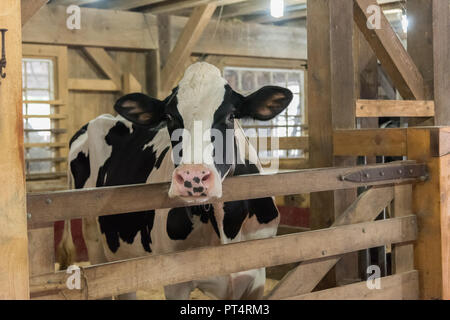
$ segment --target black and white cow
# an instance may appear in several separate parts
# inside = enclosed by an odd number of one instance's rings
[[[259,173],[259,165],[242,158],[242,150],[250,147],[235,119],[248,117],[260,120],[270,120],[284,110],[292,100],[292,94],[288,89],[271,86],[265,87],[246,97],[232,90],[217,68],[203,62],[191,65],[178,85],[169,97],[162,101],[137,93],[124,96],[117,101],[115,108],[119,116],[103,115],[91,121],[76,133],[71,141],[69,159],[72,184],[75,189],[145,183],[171,182],[169,197],[181,197],[186,201],[220,198],[222,194],[222,182],[227,176]],[[121,214],[83,220],[83,234],[88,250],[90,262],[95,264],[141,256],[153,253],[166,253],[196,247],[222,244],[275,236],[279,220],[279,214],[272,197],[252,200],[237,201],[208,205]],[[198,288],[208,294],[220,299],[257,299],[262,297],[265,283],[265,269],[253,270],[165,287],[165,296],[170,299],[187,299],[193,289]],[[63,240],[60,246],[61,257],[68,256],[72,247],[70,231],[66,224]],[[227,137],[231,131],[231,144],[219,143],[220,133]],[[134,297],[132,293],[124,298]],[[63,258],[61,264],[67,265]]]

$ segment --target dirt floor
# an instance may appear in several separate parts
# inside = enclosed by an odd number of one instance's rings
[[[150,290],[141,290],[137,292],[137,300],[165,300],[163,287],[158,289]],[[212,298],[202,293],[200,290],[196,289],[191,294],[191,300],[211,300]],[[266,279],[265,291],[265,295],[269,293],[278,282],[277,280]]]

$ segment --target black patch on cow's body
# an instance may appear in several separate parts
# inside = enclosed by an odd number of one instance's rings
[[[170,209],[168,215],[166,228],[168,236],[173,240],[185,240],[193,230],[192,216],[199,216],[202,223],[206,224],[210,222],[219,238],[220,237],[218,228],[216,220],[214,214],[214,209],[211,204],[206,210],[204,206],[199,206],[176,208]]]
[[[90,168],[89,155],[86,156],[83,152],[79,152],[76,158],[71,161],[70,163],[70,167],[74,180],[74,185],[76,189],[80,189],[84,187],[85,184],[91,173]]]
[[[71,139],[69,143],[69,149],[72,146],[73,142],[77,140],[80,136],[87,132],[87,131],[89,124],[89,123],[85,125],[81,128],[81,129],[77,131],[73,137]]]
[[[150,143],[159,131],[133,126],[132,132],[123,122],[118,122],[108,133],[105,138],[107,144],[112,147],[111,155],[100,168],[98,173],[96,186],[98,187],[145,183],[153,168],[159,168],[170,147],[165,148],[158,158],[156,151]],[[99,217],[99,221],[101,232],[105,234],[108,246],[112,252],[116,252],[120,245],[119,238],[126,242],[132,244],[138,232],[140,232],[142,244],[147,253],[152,251],[150,245],[152,241],[150,235],[154,221],[154,210],[149,211],[139,212],[105,216]]]

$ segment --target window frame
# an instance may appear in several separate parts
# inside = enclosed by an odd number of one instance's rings
[[[67,55],[67,46],[38,45],[30,44],[23,44],[22,49],[22,59],[47,59],[53,61],[53,81],[54,99],[48,101],[46,100],[42,101],[43,104],[49,104],[51,112],[49,118],[52,123],[53,134],[55,138],[53,142],[43,143],[24,143],[24,148],[41,147],[48,147],[54,149],[53,157],[49,161],[54,162],[55,172],[26,174],[27,184],[32,184],[40,182],[48,182],[49,185],[56,184],[50,189],[64,189],[67,178],[67,164],[66,164],[68,152],[67,117],[68,88]],[[35,103],[38,101],[30,101],[24,100],[22,104],[31,103]],[[33,159],[25,159],[25,162],[33,161]]]

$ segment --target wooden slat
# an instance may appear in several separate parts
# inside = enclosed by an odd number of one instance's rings
[[[7,58],[6,78],[1,78],[0,93],[0,107],[2,111],[0,118],[0,144],[2,148],[0,155],[1,168],[0,173],[0,180],[4,186],[0,194],[0,300],[19,299],[29,299],[29,280],[28,246],[26,226],[26,214],[24,164],[23,144],[22,93],[22,64],[21,17],[20,0],[1,0],[0,26],[9,30],[6,34],[5,47]]]
[[[389,23],[385,16],[381,11],[381,23],[380,28],[368,29],[367,22],[372,13],[367,11],[368,6],[377,4],[377,0],[354,0],[354,19],[359,28],[371,46],[387,73],[404,99],[415,100],[424,100],[425,90],[424,80],[420,72],[414,63]]]
[[[168,59],[166,64],[163,68],[161,74],[161,90],[167,94],[176,86],[176,82],[181,78],[185,70],[184,66],[191,55],[194,47],[200,38],[203,32],[207,26],[216,8],[216,4],[210,3],[196,8],[191,15]]]
[[[330,289],[315,292],[287,298],[289,300],[373,300],[415,300],[419,299],[419,293],[418,280],[419,276],[418,271],[410,271],[399,274],[380,278],[381,289],[380,290],[368,288],[366,281]]]
[[[37,13],[48,1],[49,0],[21,0],[21,15],[22,27],[29,21],[31,17]]]
[[[167,0],[129,0],[125,1],[121,0],[109,0],[107,1],[103,1],[99,2],[100,3],[94,3],[95,7],[106,9],[124,10],[128,10],[132,9],[151,4],[162,2]],[[58,2],[62,1],[64,3],[68,3],[73,1],[71,0],[61,0]],[[86,2],[95,2],[92,0],[86,0]]]
[[[405,243],[403,244],[394,245],[392,249],[392,257],[391,255],[393,273],[400,273],[412,270],[414,267],[414,248],[412,243]],[[395,195],[394,204],[393,216],[398,217],[410,215],[412,214],[412,185],[395,185],[394,188]]]
[[[81,46],[92,46],[110,48],[120,48],[150,50],[158,48],[158,36],[156,18],[152,15],[132,12],[92,9],[90,8],[81,8],[81,17],[82,24],[80,30],[69,30],[66,26],[67,14],[66,12],[67,6],[45,6],[35,15],[29,21],[24,27],[23,32],[23,42],[30,43],[51,44]]]
[[[60,100],[41,101],[37,100],[24,100],[23,103],[26,104],[47,104],[56,106],[63,105],[66,103]]]
[[[122,90],[123,94],[142,92],[142,87],[141,85],[133,75],[129,72],[125,72],[122,77]]]
[[[267,139],[263,139],[263,137],[260,137],[257,139],[258,145],[257,151],[268,150],[296,150],[300,149],[303,150],[308,150],[309,142],[308,137],[268,137]],[[272,143],[277,143],[272,141],[272,139],[278,139],[278,147],[273,149],[272,148]],[[254,142],[251,139],[250,142]]]
[[[25,143],[24,146],[26,148],[59,148],[66,147],[68,143],[63,142],[60,142],[56,143]]]
[[[431,129],[430,135],[431,141],[431,155],[435,157],[439,157],[444,156],[448,154],[450,154],[450,128],[446,127],[447,128],[439,128]]]
[[[121,88],[116,85],[112,80],[89,79],[68,79],[68,86],[69,90],[76,91],[100,91],[113,92],[120,91]]]
[[[236,243],[216,247],[200,248],[187,251],[160,255],[153,255],[146,257],[89,267],[83,269],[84,276],[87,281],[87,289],[83,290],[85,285],[82,280],[82,290],[64,290],[64,294],[70,299],[82,298],[85,294],[90,300],[134,291],[139,288],[155,287],[198,279],[202,279],[215,275],[222,275],[240,271],[313,259],[351,252],[369,247],[373,247],[389,243],[396,243],[414,240],[417,232],[415,216],[371,222],[282,236],[274,238]],[[67,275],[64,271],[54,274],[34,277],[30,279],[32,293],[48,284],[64,284]],[[160,272],[162,268],[171,272]]]
[[[261,158],[260,160],[263,168],[271,168],[274,162],[278,161],[278,168],[273,168],[275,169],[286,170],[294,170],[305,169],[309,168],[309,163],[308,159],[302,158],[287,158],[271,159],[267,159]]]
[[[296,295],[304,294],[312,291],[322,279],[341,258],[341,256],[337,256],[321,260],[302,263],[299,266],[292,270],[279,282],[268,296],[269,299],[278,299]],[[332,227],[355,224],[373,220],[378,216],[381,211],[389,205],[394,197],[394,191],[392,187],[384,188],[373,188],[361,194],[355,202],[341,215],[340,215]]]
[[[363,100],[361,99],[356,101],[356,117],[433,117],[435,113],[434,101],[420,101],[412,100],[408,101],[404,100]]]
[[[82,217],[93,217],[102,215],[144,211],[149,209],[172,208],[198,205],[200,203],[193,201],[188,203],[178,199],[168,197],[169,183],[109,187],[77,190],[47,194],[39,194],[29,195],[27,199],[28,211],[34,215],[28,222],[31,228],[38,226],[38,224]],[[388,185],[394,183],[412,182],[416,179],[398,179],[372,182],[356,183],[341,180],[342,175],[360,171],[362,167],[353,167],[349,168],[341,167],[340,168],[310,169],[276,174],[232,177],[224,180],[222,198],[210,201],[233,201],[266,197],[271,196],[286,195],[355,188],[360,186],[379,185]],[[365,168],[401,168],[402,162],[397,163],[363,167]],[[83,207],[79,207],[79,203],[83,203]]]
[[[67,133],[67,129],[24,129],[24,132],[51,132],[53,134],[60,134]]]
[[[379,156],[383,155],[388,156],[402,156],[407,154],[407,138],[406,129],[397,129],[371,129],[349,130],[335,130],[333,135],[334,155],[339,156],[351,155],[356,156]]]
[[[47,158],[37,158],[25,159],[26,162],[41,162],[45,161],[58,162],[62,162],[67,161],[67,158],[65,157],[59,157],[57,158],[51,157]]]
[[[27,174],[26,177],[27,180],[42,180],[58,178],[67,176],[67,173],[65,172],[53,172],[49,173],[37,173]]]
[[[24,119],[41,118],[58,119],[66,119],[67,117],[67,115],[65,114],[51,114],[47,115],[24,115],[23,117]]]

